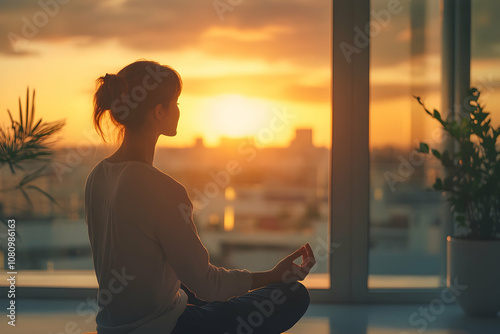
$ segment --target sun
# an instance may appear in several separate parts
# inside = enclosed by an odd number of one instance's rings
[[[208,103],[210,107],[211,115],[211,124],[213,129],[219,136],[238,137],[246,137],[255,135],[266,125],[269,115],[270,104],[265,101],[253,98],[245,97],[241,95],[219,95],[211,98]]]

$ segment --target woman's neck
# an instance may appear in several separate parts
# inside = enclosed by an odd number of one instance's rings
[[[154,156],[155,147],[158,139],[158,135],[150,134],[143,134],[125,131],[124,138],[122,144],[116,152],[107,159],[112,162],[135,161],[140,161],[152,165]]]

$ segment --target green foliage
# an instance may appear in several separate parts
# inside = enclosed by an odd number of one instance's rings
[[[444,179],[436,178],[433,188],[446,194],[452,210],[456,215],[456,220],[459,226],[467,227],[469,232],[466,237],[472,239],[497,239],[500,231],[500,152],[498,142],[500,135],[500,127],[496,129],[491,126],[491,119],[479,101],[480,91],[471,87],[469,104],[466,109],[468,113],[458,121],[450,116],[443,120],[439,112],[435,109],[432,114],[424,105],[419,97],[415,97],[426,113],[439,122],[451,139],[453,150],[444,149],[442,152],[437,149],[429,150],[429,146],[425,143],[421,143],[417,151],[426,154],[431,154],[439,160],[447,173]]]
[[[31,207],[33,206],[29,193],[33,191],[47,198],[57,205],[57,203],[52,196],[37,186],[32,184],[36,180],[46,176],[46,169],[54,153],[50,146],[52,137],[61,130],[65,123],[64,120],[52,122],[42,122],[41,118],[35,121],[35,91],[33,90],[30,109],[29,87],[26,94],[26,104],[24,112],[21,103],[21,98],[19,98],[19,120],[14,119],[10,110],[7,110],[11,125],[0,127],[0,168],[8,166],[12,176],[16,175],[19,180],[15,185],[0,190],[0,192],[14,192],[19,191],[23,196]],[[33,163],[42,164],[32,172],[29,167],[33,167]],[[0,216],[1,221],[6,225],[6,217]]]

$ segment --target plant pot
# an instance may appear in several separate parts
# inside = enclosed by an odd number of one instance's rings
[[[470,240],[447,237],[447,261],[448,269],[447,284],[449,289],[456,294],[458,303],[467,315],[478,317],[496,317],[500,309],[500,240]]]

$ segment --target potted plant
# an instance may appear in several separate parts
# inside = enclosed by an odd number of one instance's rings
[[[476,316],[495,317],[500,310],[500,152],[499,147],[500,127],[495,129],[491,124],[491,118],[479,102],[480,93],[476,88],[470,89],[468,102],[464,112],[458,119],[448,115],[445,120],[437,110],[429,111],[419,97],[415,97],[427,114],[440,123],[449,140],[447,148],[440,150],[435,148],[430,149],[427,143],[421,143],[417,151],[428,155],[432,155],[440,161],[445,173],[444,178],[437,177],[432,188],[444,193],[451,207],[455,223],[453,235],[447,237],[448,288],[453,284],[459,284],[464,289],[456,299],[466,314]]]
[[[21,100],[19,97],[19,120],[14,119],[10,110],[7,110],[10,122],[7,126],[0,126],[0,169],[8,166],[9,176],[6,181],[9,181],[7,186],[0,188],[0,194],[7,196],[11,196],[20,192],[30,207],[33,208],[33,204],[30,197],[30,193],[36,193],[47,198],[52,202],[58,206],[60,206],[51,195],[33,183],[37,180],[45,177],[51,172],[46,170],[55,152],[50,147],[53,142],[51,139],[62,129],[65,124],[65,120],[61,120],[50,122],[43,122],[42,119],[35,120],[35,91],[33,90],[30,106],[29,87],[26,94],[26,105],[24,111],[21,104]],[[2,209],[3,204],[0,200],[0,220],[6,227],[9,218],[13,218],[5,215]],[[0,246],[4,246],[0,241]]]

